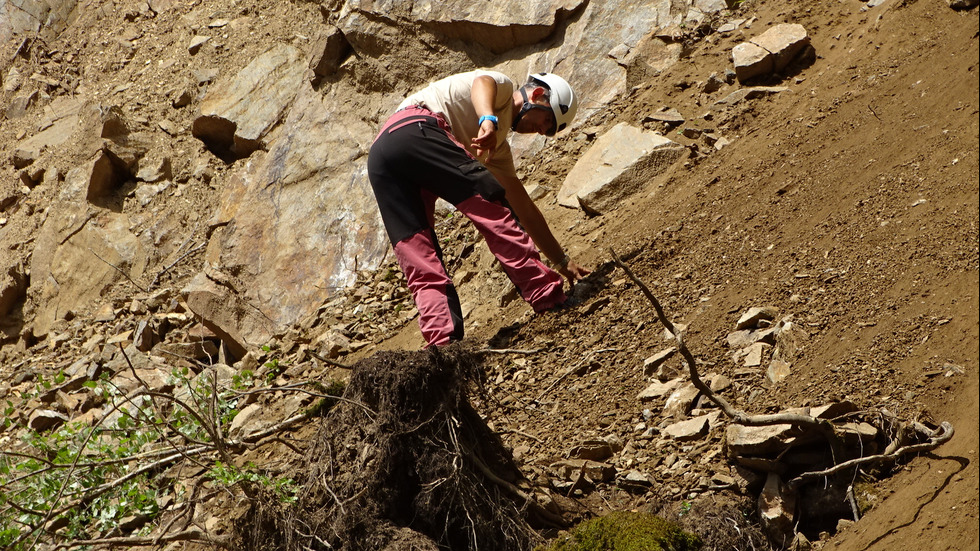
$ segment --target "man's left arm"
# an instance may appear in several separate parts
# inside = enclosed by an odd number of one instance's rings
[[[553,234],[545,218],[528,194],[520,179],[511,175],[502,174],[491,169],[497,179],[504,188],[508,202],[518,218],[521,224],[530,236],[539,250],[557,267],[559,272],[572,283],[587,276],[590,271],[571,260]]]

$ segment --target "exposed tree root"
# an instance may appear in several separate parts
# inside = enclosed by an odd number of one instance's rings
[[[478,353],[456,346],[417,352],[384,352],[355,364],[344,399],[324,417],[319,433],[307,452],[306,465],[300,476],[304,491],[295,505],[288,507],[259,502],[253,505],[254,511],[236,527],[242,547],[292,550],[307,549],[338,549],[349,551],[394,549],[475,549],[491,551],[530,549],[540,538],[531,525],[563,526],[560,514],[541,505],[499,439],[471,406],[467,394],[479,390],[483,375]]]

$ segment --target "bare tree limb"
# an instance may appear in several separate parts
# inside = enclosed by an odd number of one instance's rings
[[[311,384],[315,381],[306,381],[285,386],[255,389],[243,392],[233,391],[240,396],[255,394],[274,392],[301,392],[316,397],[327,399],[331,399],[342,402],[361,408],[372,417],[377,417],[377,413],[363,403],[340,396],[331,395],[308,390],[301,386]]]
[[[577,371],[588,362],[592,361],[594,355],[600,353],[618,351],[618,348],[608,348],[592,351],[586,356],[570,368],[557,379],[553,382],[532,401],[536,402],[540,402],[541,399],[566,378]]]
[[[201,530],[191,529],[180,532],[157,537],[115,537],[84,540],[77,540],[61,543],[54,547],[55,550],[98,545],[107,545],[111,547],[120,546],[152,546],[160,543],[181,542],[193,542],[210,544],[225,549],[232,549],[230,542],[226,539],[213,537]]]
[[[463,455],[473,463],[483,475],[510,495],[519,499],[525,503],[528,508],[556,527],[563,527],[567,525],[561,516],[546,509],[542,506],[531,496],[513,484],[501,478],[495,473],[475,454],[465,449]]]
[[[325,357],[312,350],[307,350],[307,352],[315,358],[321,361],[330,365],[344,369],[351,369],[351,366],[336,361]]]
[[[540,348],[538,349],[497,349],[487,348],[485,349],[476,350],[477,353],[488,354],[523,354],[528,355],[538,353],[544,350]]]
[[[195,247],[191,249],[158,272],[148,287],[151,289],[156,286],[159,282],[160,277],[184,259],[202,248],[207,244],[207,241],[203,241]]]
[[[659,302],[649,289],[611,249],[610,251],[614,260],[652,303],[662,324],[675,338],[678,347],[688,366],[691,380],[696,388],[721,408],[734,423],[747,426],[761,426],[784,424],[814,428],[823,433],[830,445],[834,463],[842,456],[842,442],[831,420],[815,418],[807,415],[787,414],[748,415],[732,406],[728,401],[716,394],[700,379],[695,359],[684,342],[682,333],[678,332],[666,316]],[[863,464],[893,461],[906,454],[932,450],[950,439],[953,434],[953,426],[947,422],[943,422],[935,432],[916,428],[929,438],[929,442],[897,448],[891,453],[863,457],[838,463],[828,469],[803,473],[789,482],[790,488],[796,488],[806,480],[828,476]]]
[[[618,256],[615,251],[611,250],[614,261],[639,288],[653,305],[659,320],[674,337],[677,343],[678,350],[683,356],[688,367],[691,380],[696,388],[722,409],[722,411],[736,423],[749,426],[756,426],[780,424],[790,424],[808,426],[816,428],[824,428],[830,422],[809,416],[794,414],[779,414],[750,416],[735,408],[725,399],[714,392],[701,378],[698,371],[696,360],[684,341],[683,333],[679,332],[665,314],[663,309],[659,302],[649,289]]]
[[[928,434],[929,441],[923,443],[901,447],[890,453],[861,457],[842,462],[822,471],[805,472],[788,482],[789,487],[794,489],[807,480],[829,476],[852,468],[871,463],[880,463],[894,461],[905,455],[933,450],[953,437],[954,430],[950,422],[942,422],[940,427]]]
[[[123,270],[104,259],[97,253],[91,248],[88,248],[89,251],[100,260],[109,266],[114,269],[122,275],[141,291],[145,293],[149,291],[147,289],[140,285],[134,280]]]

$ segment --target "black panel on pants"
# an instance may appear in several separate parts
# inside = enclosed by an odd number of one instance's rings
[[[395,126],[393,130],[383,132],[371,147],[368,162],[369,177],[391,242],[394,244],[430,226],[421,193],[423,189],[455,205],[478,194],[489,200],[503,203],[505,191],[489,170],[453,141],[439,125],[435,118],[426,116],[419,121]]]

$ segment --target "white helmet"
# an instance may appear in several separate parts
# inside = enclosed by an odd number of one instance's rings
[[[555,132],[563,130],[573,122],[577,109],[577,99],[572,88],[563,78],[552,73],[542,72],[529,75],[529,79],[537,81],[550,90],[549,102],[554,113],[556,122]]]
[[[521,110],[515,118],[511,129],[516,130],[518,123],[530,109],[544,109],[553,112],[556,124],[545,134],[551,136],[567,127],[573,120],[577,110],[577,100],[571,87],[564,79],[552,73],[542,72],[529,75],[528,82],[535,84],[547,89],[550,108],[530,102],[524,87],[519,88],[524,100]]]

